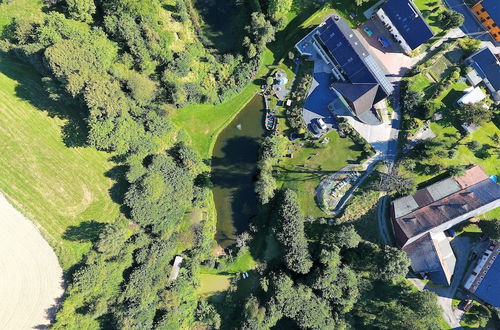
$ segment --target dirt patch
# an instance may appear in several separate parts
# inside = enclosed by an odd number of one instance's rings
[[[42,236],[33,223],[24,217],[21,213],[8,203],[4,196],[0,193],[0,298],[0,329],[17,329],[46,328],[50,323],[63,293],[63,273],[55,253]]]

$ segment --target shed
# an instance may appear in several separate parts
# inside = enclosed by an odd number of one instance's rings
[[[175,281],[177,278],[179,274],[180,268],[181,262],[182,264],[183,258],[180,256],[176,256],[174,260],[174,261],[170,275],[169,280],[171,281]]]
[[[472,87],[465,90],[466,93],[456,101],[459,105],[466,104],[474,104],[479,102],[486,98],[486,96],[479,86],[474,88],[472,88]]]

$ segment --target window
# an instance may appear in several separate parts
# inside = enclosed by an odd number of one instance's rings
[[[494,23],[493,22],[492,27],[497,27],[497,25],[498,24]]]
[[[480,15],[480,12],[478,11],[475,13],[478,15]]]
[[[484,23],[485,21],[485,19],[481,19],[481,22]]]
[[[486,11],[485,8],[480,8],[482,9],[479,11],[484,12]]]

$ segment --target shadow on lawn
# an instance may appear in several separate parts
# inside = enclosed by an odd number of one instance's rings
[[[96,242],[99,237],[99,235],[106,225],[106,223],[98,222],[94,220],[86,221],[81,222],[78,226],[69,226],[65,232],[64,231],[63,237],[65,240],[81,242],[89,241],[92,242]]]
[[[0,54],[0,72],[19,83],[15,88],[16,96],[25,100],[35,107],[43,111],[46,111],[49,116],[65,120],[65,124],[62,128],[62,137],[63,141],[67,147],[81,147],[86,145],[86,140],[88,129],[83,117],[84,109],[77,101],[73,99],[62,90],[57,83],[48,78],[43,78],[31,65],[24,63],[17,59]]]

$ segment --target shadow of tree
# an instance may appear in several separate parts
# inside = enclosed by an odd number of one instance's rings
[[[45,112],[51,117],[61,119],[65,121],[61,131],[62,135],[62,139],[66,146],[71,147],[81,147],[86,145],[86,139],[88,131],[87,125],[85,121],[85,116],[86,110],[79,102],[71,97],[62,89],[58,83],[47,77],[43,77],[34,67],[10,56],[4,54],[0,54],[0,72],[19,83],[15,88],[16,96],[27,101],[35,107]]]
[[[69,226],[63,235],[63,239],[71,241],[82,242],[88,241],[93,242],[97,241],[99,235],[106,225],[106,223],[98,222],[94,220],[89,220],[91,221],[86,221],[82,222],[77,226]]]
[[[128,167],[125,165],[117,165],[112,168],[105,173],[105,176],[113,180],[114,182],[113,186],[109,189],[109,193],[112,200],[116,203],[122,205],[124,201],[124,195],[128,189],[129,185],[125,177]]]

